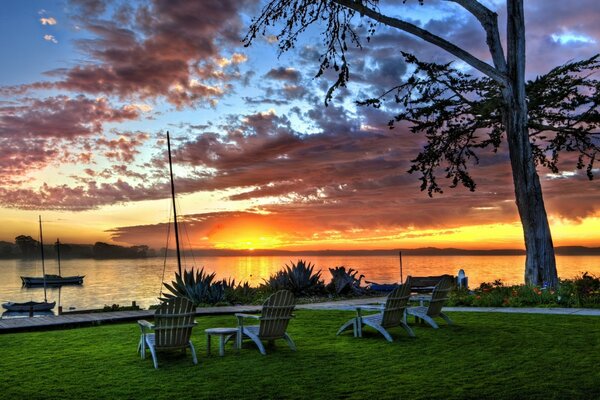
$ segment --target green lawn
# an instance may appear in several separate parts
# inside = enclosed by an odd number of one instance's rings
[[[139,331],[135,323],[56,331],[0,335],[0,399],[181,399],[278,398],[335,399],[340,398],[373,399],[489,398],[498,399],[595,399],[600,398],[600,319],[595,317],[464,313],[449,313],[456,326],[442,325],[437,331],[425,326],[415,326],[416,339],[410,339],[400,327],[391,330],[396,341],[389,343],[367,327],[364,339],[353,338],[350,331],[337,338],[334,332],[354,313],[341,311],[298,311],[289,330],[299,349],[293,353],[282,340],[263,357],[249,342],[238,354],[229,346],[223,359],[217,355],[206,358],[205,328],[235,325],[234,316],[201,317],[193,337],[199,358],[199,365],[192,364],[190,355],[170,354],[159,356],[160,370],[153,370],[151,356],[142,361],[136,353]],[[216,340],[212,348],[218,351]]]

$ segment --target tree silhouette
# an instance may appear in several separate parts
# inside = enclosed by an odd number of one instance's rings
[[[30,236],[20,235],[15,238],[15,243],[19,248],[21,252],[22,258],[29,259],[35,258],[38,250],[39,242],[34,239]]]
[[[442,192],[435,179],[435,171],[442,164],[454,187],[460,182],[473,191],[475,184],[467,171],[467,160],[478,160],[474,150],[491,146],[495,150],[505,136],[508,145],[517,207],[523,228],[526,251],[525,280],[527,284],[556,286],[558,282],[553,244],[538,174],[536,168],[539,163],[556,172],[559,151],[579,151],[577,167],[582,168],[587,164],[587,174],[591,178],[593,164],[599,147],[598,138],[598,82],[579,74],[585,71],[596,70],[599,66],[596,57],[580,63],[571,63],[558,68],[532,82],[525,83],[525,25],[523,0],[507,0],[506,54],[502,46],[497,14],[475,0],[446,0],[459,6],[476,18],[485,32],[492,64],[488,64],[455,44],[405,20],[381,13],[378,0],[271,0],[263,9],[258,18],[254,19],[244,40],[247,47],[260,34],[280,23],[281,27],[277,35],[280,53],[293,48],[299,36],[314,24],[321,24],[325,51],[321,55],[317,78],[330,68],[337,72],[337,79],[326,93],[325,104],[330,101],[335,90],[346,85],[350,77],[350,61],[347,56],[349,46],[362,47],[363,40],[370,41],[378,23],[412,34],[452,54],[483,74],[486,78],[472,78],[446,65],[426,64],[406,54],[407,61],[415,63],[418,73],[380,98],[363,100],[360,104],[379,106],[387,94],[393,93],[395,98],[405,109],[391,121],[407,120],[413,122],[413,131],[425,133],[428,143],[414,161],[411,171],[422,172],[422,189],[431,193]],[[362,29],[354,22],[359,18],[366,21],[366,34],[361,36]],[[487,139],[478,138],[482,129],[487,132]]]

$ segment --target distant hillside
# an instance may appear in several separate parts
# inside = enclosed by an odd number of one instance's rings
[[[397,256],[400,250],[404,256],[500,256],[525,255],[525,251],[520,249],[472,250],[466,249],[425,247],[427,248],[407,249],[350,250],[309,250],[297,251],[270,249],[242,250],[220,249],[193,249],[193,255],[199,257],[255,256],[285,256],[289,257],[308,256]],[[164,256],[165,248],[156,251],[145,246],[137,246],[125,247],[98,242],[94,244],[61,244],[61,258],[83,258],[106,259],[160,257]],[[600,247],[566,246],[560,246],[555,248],[556,255],[582,256],[587,255],[600,255]],[[22,252],[16,244],[5,241],[0,241],[0,259],[6,259],[23,258]],[[56,257],[54,245],[44,244],[46,258]],[[40,250],[34,250],[36,254],[31,254],[29,258],[37,258]],[[168,250],[168,256],[175,256],[175,250]],[[190,254],[189,250],[185,252],[186,256]]]
[[[61,243],[60,248],[61,259],[86,259],[90,258],[97,259],[128,259],[153,257],[157,254],[147,246],[143,245],[127,247],[109,244],[101,242],[97,242],[94,244],[73,244]],[[27,259],[31,260],[40,258],[40,243],[36,240],[29,236],[20,235],[16,238],[16,242],[12,243],[5,241],[0,241],[0,259]],[[57,256],[55,244],[44,244],[44,253],[46,259],[51,259]]]

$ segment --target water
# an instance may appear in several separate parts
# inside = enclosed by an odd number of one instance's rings
[[[61,289],[48,288],[48,300],[61,304],[64,310],[100,308],[111,304],[130,305],[132,301],[145,308],[156,303],[161,286],[164,261],[159,258],[129,260],[101,260],[79,259],[61,261],[62,274],[66,276],[80,274],[85,275],[84,286],[66,286]],[[307,257],[271,256],[242,257],[206,257],[196,260],[196,266],[205,266],[207,271],[216,273],[218,278],[235,278],[237,282],[246,281],[255,286],[287,264],[300,258],[305,259],[316,265],[315,271],[321,269],[323,278],[328,282],[330,278],[328,268],[342,265],[359,271],[368,280],[383,283],[398,282],[400,277],[398,256],[311,256]],[[499,279],[508,284],[523,283],[524,256],[403,256],[403,276],[411,275],[418,276],[449,274],[456,275],[459,269],[465,269],[471,287],[478,286],[481,282]],[[25,288],[21,286],[20,275],[42,275],[40,262],[15,260],[0,260],[0,301],[41,301],[43,297],[43,288]],[[600,256],[557,256],[557,267],[560,278],[571,278],[586,271],[600,277]],[[171,282],[177,267],[174,259],[168,259],[165,271],[165,281]],[[55,273],[53,262],[47,262],[47,273]]]

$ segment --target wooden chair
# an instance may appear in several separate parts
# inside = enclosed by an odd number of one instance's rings
[[[165,301],[157,308],[154,317],[154,325],[144,320],[138,321],[141,331],[141,336],[138,349],[141,353],[141,357],[145,358],[146,345],[152,354],[155,369],[158,365],[156,353],[159,351],[170,350],[181,350],[185,353],[186,349],[189,347],[191,351],[194,365],[198,363],[195,350],[190,338],[193,327],[197,325],[194,320],[195,310],[192,302],[185,298],[177,297]],[[154,330],[154,333],[149,333],[150,330]]]
[[[242,341],[244,336],[250,338],[258,347],[261,354],[267,355],[262,341],[267,341],[272,344],[276,339],[284,339],[292,350],[295,351],[296,347],[292,339],[286,331],[290,320],[295,316],[291,315],[295,305],[295,297],[290,291],[282,290],[273,294],[263,303],[261,316],[238,313],[234,314],[238,319],[237,349],[241,349]],[[244,325],[244,320],[249,318],[255,319],[259,321],[259,325]]]
[[[410,295],[410,277],[407,277],[406,282],[402,285],[397,286],[388,296],[384,306],[360,306],[356,308],[357,316],[351,319],[347,322],[338,330],[337,335],[352,327],[354,332],[354,337],[362,337],[362,326],[366,325],[375,329],[379,332],[391,343],[393,340],[387,329],[398,326],[404,328],[411,337],[416,337],[411,328],[406,323],[405,316],[405,312]],[[364,316],[362,314],[362,309],[380,310],[380,313]]]
[[[407,310],[407,315],[411,315],[415,316],[415,322],[420,320],[425,321],[435,329],[438,329],[439,327],[433,318],[439,317],[445,320],[448,324],[452,325],[453,323],[449,317],[441,311],[448,298],[452,287],[452,280],[449,278],[444,278],[436,285],[432,293],[430,302],[428,306],[409,307]]]

